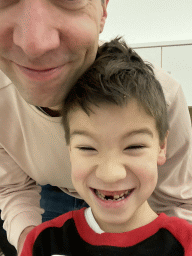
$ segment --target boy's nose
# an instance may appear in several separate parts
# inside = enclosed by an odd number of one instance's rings
[[[121,163],[117,162],[113,160],[112,161],[108,160],[110,161],[105,161],[101,164],[97,166],[96,171],[96,177],[106,183],[114,183],[119,181],[125,179],[127,174],[125,166]]]
[[[29,1],[29,4],[26,0],[24,5],[22,6],[21,11],[14,28],[13,33],[13,40],[14,44],[20,47],[25,53],[27,55],[32,58],[36,58],[42,56],[47,52],[57,48],[60,44],[60,37],[59,32],[54,26],[54,21],[50,20],[50,15],[48,7],[43,4],[42,1]]]

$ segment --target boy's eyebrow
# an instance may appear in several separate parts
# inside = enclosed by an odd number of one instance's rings
[[[92,137],[92,135],[88,132],[84,130],[74,130],[70,135],[70,137],[72,137],[76,135],[82,135],[90,137]]]
[[[124,138],[132,136],[139,134],[146,134],[153,138],[153,134],[154,135],[152,131],[148,128],[140,128],[142,129],[137,129],[126,133],[123,137]]]
[[[125,138],[139,134],[146,134],[153,138],[153,132],[148,128],[140,128],[142,129],[137,129],[130,131],[123,135],[123,139]],[[72,137],[76,135],[82,135],[90,137],[92,137],[92,135],[88,132],[85,130],[74,130],[70,135],[70,137]]]

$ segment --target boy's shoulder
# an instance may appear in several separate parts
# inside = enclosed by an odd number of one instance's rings
[[[166,229],[181,243],[184,248],[186,248],[186,246],[190,245],[192,251],[192,225],[187,221],[183,219],[181,219],[177,217],[170,217],[164,214],[164,220],[162,224],[162,228]]]
[[[55,230],[57,230],[56,235],[57,239],[59,239],[58,232],[59,231],[63,232],[63,227],[68,225],[67,223],[69,220],[69,228],[74,225],[70,223],[74,223],[74,217],[75,215],[78,220],[78,216],[84,216],[84,208],[79,210],[73,211],[71,211],[49,221],[47,221],[37,226],[27,235],[23,248],[21,255],[22,256],[31,256],[33,255],[34,245],[36,244],[40,244],[40,247],[44,248],[47,247],[50,242],[51,241],[55,241],[56,244],[58,242],[56,241],[55,240]]]
[[[80,209],[82,210],[71,211],[61,215],[51,220],[45,222],[39,225],[33,229],[30,233],[36,239],[40,233],[41,233],[45,230],[49,228],[61,228],[67,221],[73,219],[74,221],[74,215],[77,216],[80,214],[82,214],[82,211],[84,211],[84,209]]]
[[[175,230],[173,231],[182,230],[188,230],[191,234],[192,229],[192,225],[186,220],[182,219],[178,217],[173,216],[169,216],[163,213],[161,213],[161,217],[162,215],[164,220],[162,224],[162,229],[163,227],[169,230]]]

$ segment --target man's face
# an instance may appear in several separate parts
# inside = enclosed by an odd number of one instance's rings
[[[75,82],[82,74],[94,61],[98,45],[99,34],[103,29],[106,17],[106,7],[107,3],[102,4],[100,0],[0,0],[0,68],[13,82],[24,99],[30,104],[48,107],[59,105],[63,98]]]
[[[89,116],[81,109],[69,112],[70,142],[70,152],[72,176],[72,181],[75,188],[80,195],[91,207],[97,222],[104,231],[117,233],[131,230],[151,222],[156,215],[148,205],[147,200],[154,190],[157,182],[157,165],[163,164],[165,160],[166,143],[160,144],[155,122],[154,118],[148,115],[142,107],[140,108],[134,99],[126,107],[121,107],[114,105],[102,105],[101,108],[95,107],[90,108],[95,112]]]

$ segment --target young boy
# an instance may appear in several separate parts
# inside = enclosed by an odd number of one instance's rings
[[[103,255],[107,256],[116,255],[148,255],[162,256],[171,255],[178,256],[183,255],[192,256],[192,227],[188,222],[175,217],[169,217],[164,214],[157,215],[148,204],[147,200],[153,192],[157,183],[158,165],[163,165],[166,160],[166,149],[168,130],[167,113],[165,101],[161,86],[154,76],[153,71],[149,64],[144,63],[142,59],[120,39],[116,39],[99,47],[96,60],[87,72],[78,80],[77,84],[73,87],[64,103],[63,110],[63,122],[66,134],[66,140],[69,146],[71,165],[71,172],[73,184],[78,193],[87,203],[91,207],[67,213],[51,221],[44,223],[37,227],[28,235],[21,255],[25,256],[88,255]]]

